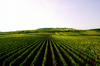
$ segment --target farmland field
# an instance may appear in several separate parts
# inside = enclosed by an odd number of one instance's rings
[[[0,38],[0,66],[100,66],[100,36],[71,36],[55,35],[43,35],[27,34],[14,34],[10,35],[1,35]]]

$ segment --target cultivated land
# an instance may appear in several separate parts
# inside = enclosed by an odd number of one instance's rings
[[[5,32],[0,32],[0,66],[100,66],[100,29],[83,30],[79,30],[67,28],[40,28],[42,29],[32,30],[21,31]]]

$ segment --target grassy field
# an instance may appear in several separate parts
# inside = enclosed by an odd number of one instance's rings
[[[67,29],[63,29],[59,32],[57,31],[58,29],[55,31],[54,30],[56,29],[52,29],[53,31],[51,31],[51,28],[50,29],[51,32],[43,32],[44,29],[40,29],[42,30],[42,32],[32,33],[34,32],[22,33],[20,32],[19,34],[18,31],[16,35],[16,33],[1,33],[0,36],[0,66],[100,66],[100,33],[97,31],[91,30],[83,31],[72,31],[74,29],[71,29],[71,31],[69,31]],[[69,32],[61,32],[64,30],[68,31]]]

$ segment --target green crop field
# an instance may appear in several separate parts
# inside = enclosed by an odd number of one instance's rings
[[[0,66],[100,66],[100,37],[98,32],[97,36],[95,30],[95,35],[91,34],[92,35],[87,35],[85,36],[81,33],[85,33],[87,32],[77,33],[76,31],[76,34],[71,32],[72,33],[66,32],[55,32],[49,33],[51,32],[45,33],[32,33],[16,34],[3,34],[3,32],[0,36]],[[92,32],[88,33],[90,34]]]

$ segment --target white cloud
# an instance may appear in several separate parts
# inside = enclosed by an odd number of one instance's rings
[[[0,31],[18,30],[29,29],[33,29],[35,28],[48,26],[52,25],[52,22],[54,25],[55,20],[54,18],[55,16],[53,12],[45,9],[46,7],[44,7],[44,1],[39,0],[41,1],[33,0],[34,1],[30,0],[2,0],[0,3],[0,24],[1,22],[0,27]],[[46,6],[48,7],[50,6]]]

